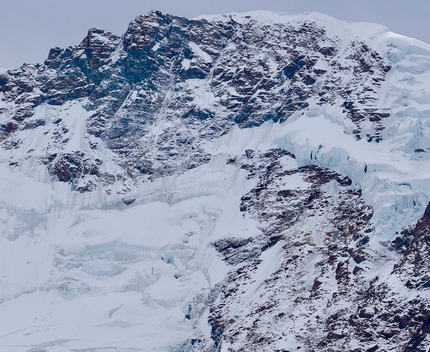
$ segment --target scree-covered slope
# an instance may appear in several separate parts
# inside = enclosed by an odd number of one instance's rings
[[[343,22],[318,13],[294,15],[267,12],[206,16],[191,20],[154,11],[136,18],[121,37],[93,28],[78,46],[51,49],[46,62],[0,73],[0,351],[16,352],[95,351],[223,351],[427,351],[430,341],[430,45],[398,35],[377,24]]]

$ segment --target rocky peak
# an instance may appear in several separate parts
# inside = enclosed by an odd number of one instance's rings
[[[109,32],[94,28],[89,30],[87,37],[83,41],[78,47],[79,48],[84,47],[85,52],[88,62],[89,70],[93,73],[98,70],[109,62],[108,60],[116,49],[117,46],[120,42],[120,37],[118,37]]]
[[[124,177],[134,180],[141,176],[153,178],[169,174],[176,170],[188,170],[208,161],[211,157],[201,149],[203,141],[217,138],[236,125],[243,129],[258,126],[267,121],[285,122],[291,115],[308,112],[310,104],[326,109],[334,106],[343,111],[345,133],[354,135],[356,139],[366,138],[369,142],[382,140],[383,119],[390,115],[386,107],[376,98],[391,67],[388,62],[362,39],[353,36],[346,41],[329,33],[322,22],[311,17],[298,20],[271,20],[235,15],[190,20],[153,11],[132,21],[124,35],[119,37],[101,29],[91,29],[79,45],[64,49],[52,48],[44,64],[32,69],[22,67],[9,75],[3,74],[0,87],[10,105],[4,112],[3,138],[8,145],[20,146],[19,130],[44,124],[27,122],[36,109],[44,104],[48,106],[60,106],[71,103],[81,104],[90,113],[86,121],[86,134],[101,139],[106,147],[114,152],[115,160],[125,172]],[[50,155],[60,155],[70,139],[56,133],[63,143],[57,143],[57,149],[49,151],[41,160],[51,160]],[[47,165],[49,171],[58,170],[55,165]],[[13,143],[6,141],[12,135],[17,137]],[[66,179],[53,173],[52,178]]]
[[[157,37],[162,35],[162,30],[159,34],[159,30],[168,26],[172,23],[172,16],[163,15],[160,11],[152,11],[145,15],[139,16],[129,24],[127,31],[125,32],[123,42],[125,50],[136,53],[140,51],[148,51],[155,42],[163,38]]]

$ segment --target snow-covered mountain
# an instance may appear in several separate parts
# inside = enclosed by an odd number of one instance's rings
[[[430,341],[430,45],[392,33],[383,26],[366,23],[346,23],[318,13],[296,15],[262,12],[201,17],[191,20],[155,12],[134,19],[122,37],[93,28],[78,46],[51,49],[45,64],[27,65],[0,74],[0,351],[373,351],[427,351]]]

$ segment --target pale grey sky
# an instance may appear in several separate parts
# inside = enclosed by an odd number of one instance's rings
[[[204,14],[243,12],[254,10],[269,10],[296,13],[308,11],[318,11],[346,21],[359,21],[380,23],[389,27],[392,31],[430,43],[430,0],[275,0],[0,0],[0,67],[13,68],[25,63],[35,63],[44,61],[51,47],[59,46],[64,47],[76,45],[84,38],[89,28],[96,27],[106,29],[118,35],[123,34],[131,20],[154,9],[167,13],[191,18]]]

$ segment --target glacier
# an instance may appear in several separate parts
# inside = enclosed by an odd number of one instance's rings
[[[208,67],[210,79],[197,75],[155,90],[165,91],[160,107],[143,127],[145,133],[127,136],[120,148],[112,145],[134,128],[122,130],[118,135],[94,132],[95,118],[105,118],[111,102],[80,97],[40,103],[16,123],[33,127],[16,127],[10,132],[6,126],[25,102],[38,98],[42,86],[37,86],[23,102],[5,90],[0,92],[0,111],[3,131],[0,152],[0,278],[0,351],[182,351],[307,350],[396,351],[419,350],[430,343],[428,333],[414,340],[401,328],[395,340],[381,335],[369,337],[366,343],[344,326],[335,326],[321,318],[354,310],[359,303],[350,297],[381,283],[398,302],[415,299],[425,305],[430,298],[427,284],[412,288],[395,269],[404,256],[390,246],[399,234],[419,224],[430,201],[430,45],[396,34],[377,24],[343,22],[318,13],[295,15],[260,11],[247,13],[198,17],[192,21],[221,27],[240,26],[238,37],[257,37],[268,28],[276,32],[284,24],[296,28],[308,23],[324,30],[324,35],[336,44],[338,52],[331,61],[320,55],[312,68],[318,72],[334,70],[333,60],[340,67],[350,66],[350,42],[364,43],[391,66],[375,91],[362,93],[370,102],[361,103],[369,113],[358,123],[352,119],[340,95],[323,104],[315,93],[284,119],[232,123],[221,101],[245,96],[233,84],[218,92],[211,81],[215,73],[215,51],[190,40],[188,57],[176,62],[181,73]],[[346,242],[361,241],[365,254],[357,254],[352,246],[339,257],[351,255],[343,266],[324,261],[327,249],[343,235],[333,221],[339,208],[346,213],[357,205],[356,216],[367,220],[357,230],[358,237]],[[156,105],[160,98],[143,86],[131,86],[111,120],[103,121],[113,129],[141,109],[139,100],[146,99]],[[283,198],[300,199],[311,194],[322,204],[307,208],[312,199],[299,200],[307,207],[292,221],[279,223],[283,209],[289,209]],[[107,59],[114,72],[126,54],[117,39],[94,32],[95,40],[113,44]],[[171,137],[176,132],[189,141],[183,155],[198,153],[197,159],[183,161],[181,151],[166,155],[174,149]],[[294,275],[284,280],[272,279],[291,264],[287,259],[304,255]],[[147,32],[124,35],[134,49],[145,44]],[[182,109],[197,116],[190,127],[173,115]],[[154,12],[143,18],[144,26],[159,27],[160,15]],[[137,161],[150,160],[154,173],[136,173]],[[338,71],[345,87],[356,84],[354,72]],[[226,45],[223,50],[234,56],[240,51],[240,41]],[[68,177],[69,164],[60,162],[61,154],[78,171],[76,178]],[[279,102],[264,100],[258,118]],[[151,46],[152,53],[171,44],[166,38]],[[204,123],[220,117],[210,126],[215,133],[207,138]],[[356,289],[347,292],[344,280],[357,281]],[[183,96],[192,98],[192,109],[184,108]],[[41,68],[23,67],[36,78]],[[376,121],[371,113],[377,110],[387,114]],[[359,314],[370,319],[375,313],[369,309]],[[173,80],[165,65],[159,73]],[[269,72],[282,71],[273,60]],[[12,82],[15,74],[10,70],[3,74]],[[289,84],[287,80],[274,90],[280,91]],[[107,65],[96,69],[107,75]],[[173,167],[162,169],[171,159]],[[255,339],[260,345],[246,345]],[[55,76],[56,68],[45,74]],[[260,97],[258,88],[251,96]],[[313,86],[312,79],[303,85]],[[349,272],[342,278],[341,269]],[[328,335],[323,326],[330,326]]]

